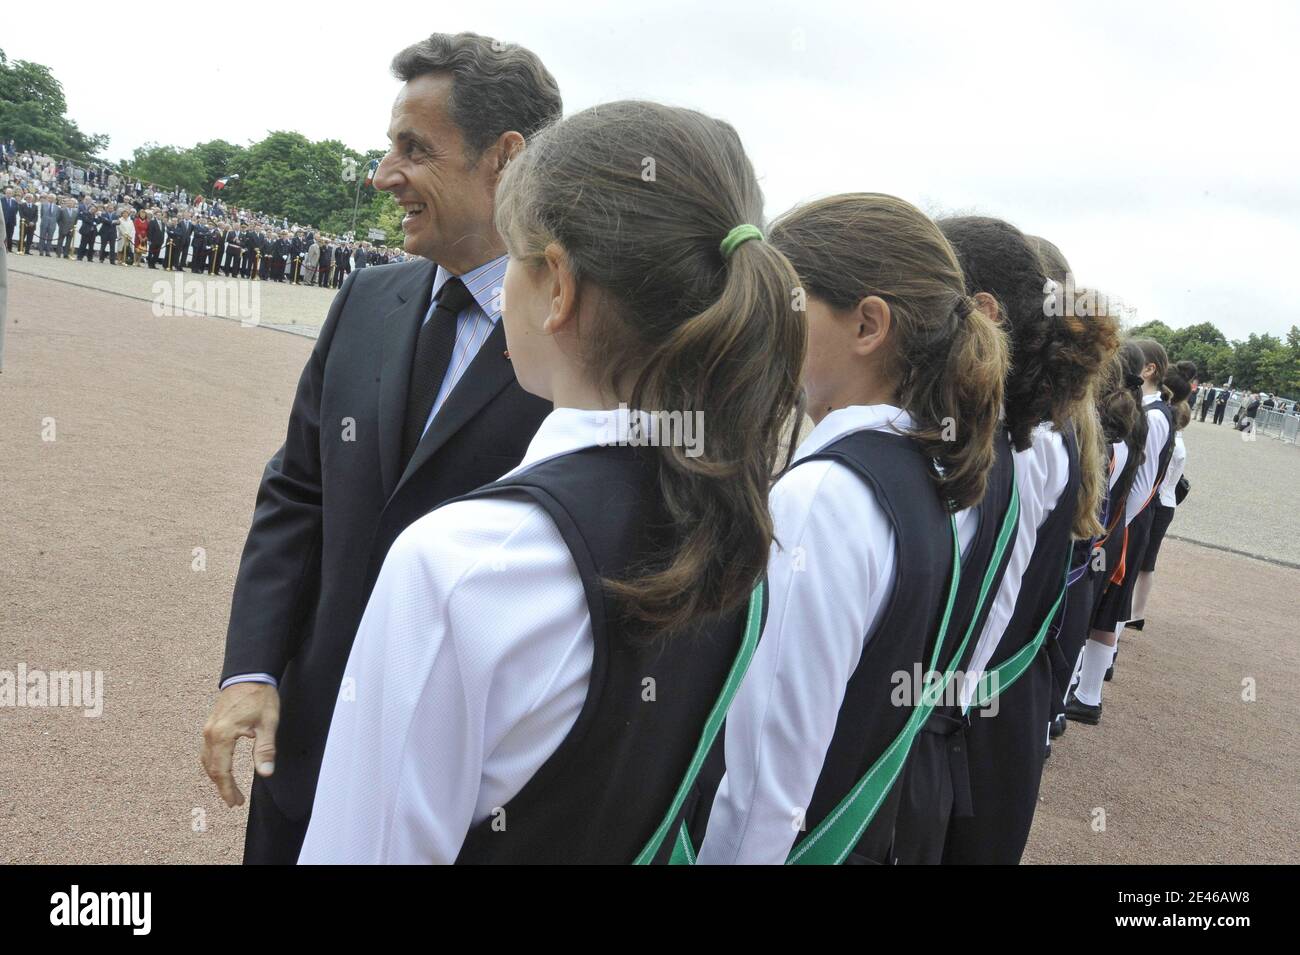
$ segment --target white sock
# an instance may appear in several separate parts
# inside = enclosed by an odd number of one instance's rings
[[[1111,647],[1090,638],[1085,644],[1079,681],[1075,691],[1075,696],[1080,702],[1092,706],[1100,705],[1105,672],[1114,656]]]

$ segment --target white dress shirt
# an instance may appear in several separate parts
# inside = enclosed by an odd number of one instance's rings
[[[384,562],[353,645],[334,712],[301,863],[452,863],[469,829],[512,798],[556,750],[574,724],[586,698],[594,652],[589,611],[581,578],[563,538],[545,510],[527,498],[494,498],[446,504],[409,526],[397,539]],[[618,429],[618,412],[559,408],[544,419],[516,473],[559,455],[607,442]]]
[[[456,316],[456,333],[450,362],[425,424],[427,429],[500,319],[502,291],[508,257],[503,255],[460,276],[474,300]],[[221,683],[220,689],[242,682],[259,682],[277,686],[278,682],[273,675],[266,673],[249,673],[231,676]],[[429,320],[435,307],[437,295],[453,274],[438,265],[433,283],[430,303],[422,323]]]
[[[1136,518],[1147,502],[1154,487],[1159,465],[1159,457],[1169,434],[1169,421],[1161,411],[1154,409],[1146,410],[1148,422],[1148,430],[1145,446],[1145,458],[1138,467],[1134,479],[1126,504],[1126,526]],[[1159,394],[1150,394],[1143,397],[1143,407],[1150,405],[1161,399]]]
[[[1114,458],[1114,465],[1108,476],[1108,490],[1113,490],[1120,478],[1123,470],[1126,465],[1129,454],[1128,445],[1122,441],[1112,443],[1111,447]]]
[[[1050,422],[1043,422],[1032,431],[1030,448],[1012,453],[1020,503],[1017,534],[1007,566],[961,685],[961,705],[968,706],[981,678],[992,660],[1014,611],[1022,579],[1037,541],[1038,530],[1059,502],[1069,477],[1068,453],[1061,435],[1053,430]]]
[[[715,797],[705,837],[698,855],[699,863],[783,864],[798,833],[798,813],[809,805],[833,735],[846,686],[894,586],[896,554],[893,528],[870,487],[853,471],[837,461],[812,461],[793,468],[778,480],[769,496],[776,537],[768,566],[769,607],[763,636],[729,713],[725,733],[726,773]],[[850,406],[829,413],[798,447],[795,461],[811,456],[848,434],[862,430],[908,431],[912,424],[908,413],[891,405]],[[977,513],[973,508],[957,515],[963,553],[968,549],[977,528]]]
[[[1185,470],[1186,451],[1181,430],[1175,433],[1173,453],[1165,477],[1161,484],[1159,492],[1159,500],[1161,505],[1172,508],[1177,506],[1176,487]]]

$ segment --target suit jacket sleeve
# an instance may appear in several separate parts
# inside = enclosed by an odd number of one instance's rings
[[[310,625],[319,592],[322,521],[322,481],[319,445],[319,416],[324,367],[330,344],[353,285],[350,281],[342,286],[332,305],[314,349],[300,377],[284,443],[267,464],[258,490],[253,518],[235,584],[221,681],[238,674],[267,673],[279,680]]]

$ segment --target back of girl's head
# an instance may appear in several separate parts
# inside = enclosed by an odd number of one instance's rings
[[[1061,251],[1055,244],[1044,238],[1032,235],[1025,235],[1028,241],[1037,254],[1047,277],[1060,284],[1065,285],[1071,270],[1068,262]]]
[[[1002,323],[1010,338],[1012,366],[1005,393],[1006,424],[1018,451],[1030,446],[1030,432],[1038,423],[1051,421],[1058,430],[1065,425],[1072,407],[1084,397],[1092,379],[1118,344],[1118,322],[1108,315],[1050,314],[1049,297],[1055,295],[1038,253],[1019,230],[1000,219],[973,216],[944,219],[938,223],[955,250],[964,271],[968,294],[986,292],[999,303]]]
[[[787,260],[768,242],[751,239],[724,258],[719,244],[738,224],[762,224],[763,196],[737,134],[730,125],[697,112],[645,102],[625,101],[592,107],[538,133],[504,171],[497,195],[497,224],[513,257],[534,264],[552,242],[561,248],[581,291],[599,301],[598,319],[579,329],[580,358],[591,380],[628,399],[632,409],[703,414],[707,427],[699,456],[689,457],[683,447],[660,446],[660,486],[675,538],[664,557],[627,580],[606,582],[623,601],[630,619],[651,634],[672,631],[739,604],[765,569],[772,535],[767,496],[781,432],[796,401],[806,335],[804,315],[791,304],[799,281]]]
[[[864,297],[877,296],[889,304],[891,323],[885,346],[887,375],[894,386],[898,406],[908,411],[913,423],[912,437],[943,467],[936,479],[944,504],[954,510],[973,505],[982,499],[992,461],[1008,355],[1001,332],[966,294],[961,270],[951,247],[934,223],[912,205],[888,195],[860,193],[834,196],[796,208],[773,222],[771,240],[792,262],[806,291],[836,309],[856,309]]]

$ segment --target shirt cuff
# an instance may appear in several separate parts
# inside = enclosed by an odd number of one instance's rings
[[[239,683],[252,682],[268,684],[278,688],[278,681],[272,675],[265,673],[250,673],[246,674],[239,674],[228,678],[220,684],[219,690],[223,690],[232,685]]]

